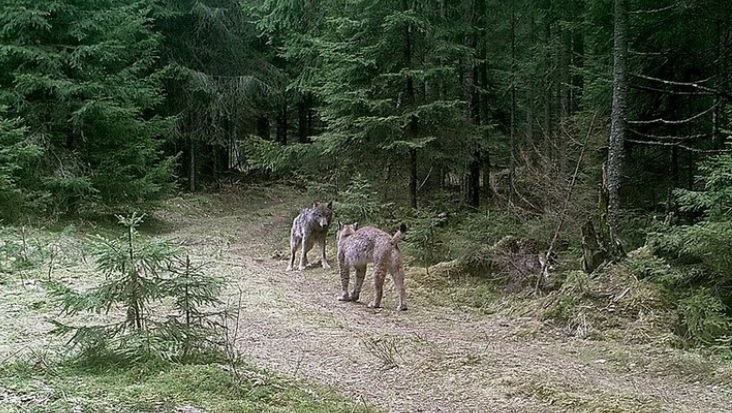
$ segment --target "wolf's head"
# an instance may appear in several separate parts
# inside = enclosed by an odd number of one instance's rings
[[[319,226],[321,230],[328,230],[333,216],[332,201],[327,203],[315,202],[310,209],[313,217],[316,222]]]

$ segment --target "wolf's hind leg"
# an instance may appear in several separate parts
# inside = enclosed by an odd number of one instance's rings
[[[287,271],[292,271],[294,265],[296,253],[297,250],[301,241],[301,238],[293,233],[291,236],[290,245],[290,250],[291,254],[289,263],[287,269]]]

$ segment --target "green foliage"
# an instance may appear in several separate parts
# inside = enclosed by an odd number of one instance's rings
[[[693,293],[692,295],[679,301],[678,308],[682,328],[685,332],[684,337],[694,343],[707,345],[714,344],[721,339],[729,338],[732,325],[732,318],[728,315],[730,309],[723,303],[718,294],[704,288],[701,288]]]
[[[222,279],[205,275],[200,268],[192,265],[187,257],[181,262],[181,251],[168,240],[140,241],[137,229],[144,216],[134,214],[129,217],[118,216],[119,224],[126,226],[127,234],[123,239],[109,239],[99,236],[90,238],[89,247],[95,260],[96,270],[105,275],[105,282],[84,292],[77,292],[58,283],[49,283],[50,292],[60,301],[62,315],[73,316],[82,313],[124,314],[121,320],[113,320],[105,324],[73,326],[54,320],[57,334],[73,334],[69,343],[80,348],[82,357],[91,359],[118,358],[129,361],[184,359],[220,350],[223,343],[216,341],[218,325],[211,320],[226,313],[203,312],[202,307],[213,308],[221,306],[222,302],[217,298],[223,285]],[[164,305],[165,299],[173,299],[173,311],[163,314],[152,309]]]
[[[700,167],[703,172],[698,178],[703,189],[698,191],[679,190],[675,191],[681,211],[693,211],[702,214],[703,218],[696,224],[679,226],[650,235],[649,244],[656,254],[666,258],[683,272],[684,284],[689,287],[709,287],[701,294],[692,289],[692,298],[680,303],[680,308],[685,307],[693,320],[695,305],[709,301],[711,311],[720,307],[712,302],[712,297],[719,300],[721,304],[728,307],[732,302],[732,296],[729,292],[732,285],[732,260],[728,247],[732,241],[732,180],[732,161],[725,155],[712,157]],[[690,329],[693,333],[706,330],[703,326],[698,328],[694,327]],[[709,335],[705,333],[700,339],[701,342],[709,342]]]
[[[408,236],[405,242],[407,249],[408,256],[412,257],[417,264],[425,266],[433,265],[441,261],[445,261],[446,256],[445,239],[446,231],[442,228],[447,221],[447,215],[444,213],[438,213],[427,210],[418,210],[415,214],[409,221],[410,225]]]
[[[697,179],[703,188],[698,191],[679,189],[675,191],[681,212],[702,212],[708,221],[728,221],[732,219],[732,159],[728,156],[722,155],[710,158],[699,167],[699,172]]]
[[[334,206],[339,221],[346,223],[350,223],[357,222],[361,224],[371,223],[376,225],[381,224],[385,214],[392,206],[392,204],[380,202],[377,192],[373,190],[371,183],[361,175],[358,174],[352,177],[348,185],[345,189],[338,193],[338,199]]]
[[[0,219],[10,219],[17,218],[28,204],[28,197],[32,195],[29,186],[29,179],[32,179],[32,175],[29,171],[32,162],[38,159],[42,152],[41,147],[30,139],[27,128],[23,126],[20,118],[11,119],[6,117],[6,108],[0,105]]]
[[[0,90],[0,105],[7,105],[9,118],[22,118],[28,135],[33,137],[35,146],[16,140],[15,153],[22,147],[26,148],[24,158],[42,158],[32,171],[35,180],[26,180],[25,191],[50,192],[53,210],[64,213],[98,201],[108,204],[130,204],[154,198],[171,191],[172,161],[159,153],[171,121],[152,112],[163,101],[156,66],[161,38],[152,31],[146,3],[121,0],[106,0],[102,2],[72,1],[68,2],[19,0],[14,2],[4,2],[0,8]]]
[[[15,228],[13,227],[0,227],[0,274],[15,274],[21,271],[39,268],[41,265],[46,263],[51,253],[51,247],[46,239],[41,239],[32,235],[30,230],[26,227]]]
[[[312,140],[318,154],[336,158],[335,172],[340,177],[372,173],[392,167],[396,170],[403,170],[412,153],[418,154],[418,162],[438,168],[463,171],[476,143],[478,134],[472,124],[463,121],[466,106],[465,96],[458,90],[459,58],[468,58],[469,51],[454,42],[447,32],[448,24],[429,8],[397,7],[380,2],[356,1],[344,7],[325,5],[321,13],[328,17],[310,22],[314,25],[308,34],[294,34],[292,25],[281,26],[272,22],[272,13],[288,15],[293,12],[267,4],[263,6],[260,27],[277,35],[282,29],[293,37],[285,39],[283,57],[301,66],[317,67],[317,71],[305,69],[294,82],[300,92],[313,93],[322,104],[319,113],[329,128]],[[427,84],[441,85],[426,92]]]

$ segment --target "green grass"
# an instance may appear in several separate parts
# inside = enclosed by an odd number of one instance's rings
[[[286,383],[265,372],[245,367],[238,367],[235,375],[228,367],[220,365],[140,365],[130,368],[93,368],[65,363],[47,363],[40,354],[0,365],[0,399],[6,400],[0,407],[0,412],[120,412],[170,412],[189,406],[191,411],[220,412],[365,412],[373,410],[357,401],[350,401],[326,389],[314,389],[297,382]]]
[[[58,307],[48,296],[40,281],[46,279],[50,267],[51,278],[78,286],[97,282],[101,275],[94,272],[84,250],[84,237],[88,234],[100,234],[110,237],[118,237],[122,228],[114,218],[57,223],[56,233],[47,228],[27,227],[0,227],[0,260],[4,267],[0,267],[0,326],[0,412],[54,412],[113,412],[118,413],[151,412],[375,412],[360,399],[349,400],[333,389],[299,381],[289,381],[246,365],[237,366],[235,373],[227,364],[170,364],[166,363],[116,364],[109,358],[100,357],[84,364],[70,357],[63,344],[68,337],[49,336],[47,320],[58,318]],[[255,205],[262,210],[253,211],[248,217],[257,220],[279,196],[290,196],[288,189],[260,193],[252,202],[243,202],[243,195],[236,193],[212,197],[190,196],[170,200],[161,217],[151,214],[141,230],[144,237],[165,236],[183,219],[192,219],[203,214],[211,214],[227,218],[232,211],[227,205]]]

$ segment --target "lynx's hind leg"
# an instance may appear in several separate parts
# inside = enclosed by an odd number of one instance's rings
[[[343,264],[340,264],[340,267],[341,291],[340,295],[338,297],[338,301],[351,301],[351,298],[348,292],[349,283],[350,275],[350,271],[349,267]]]
[[[355,267],[356,273],[356,277],[353,290],[351,294],[351,301],[358,301],[362,287],[365,278],[366,270],[366,265],[363,266]]]
[[[403,311],[407,310],[407,306],[405,284],[403,268],[402,270],[401,268],[391,274],[394,281],[395,287],[397,291],[399,303],[396,309],[399,311]]]
[[[381,308],[381,301],[383,297],[383,286],[385,279],[386,272],[381,267],[376,265],[374,275],[374,296],[373,301],[368,304],[368,307],[373,308]]]

